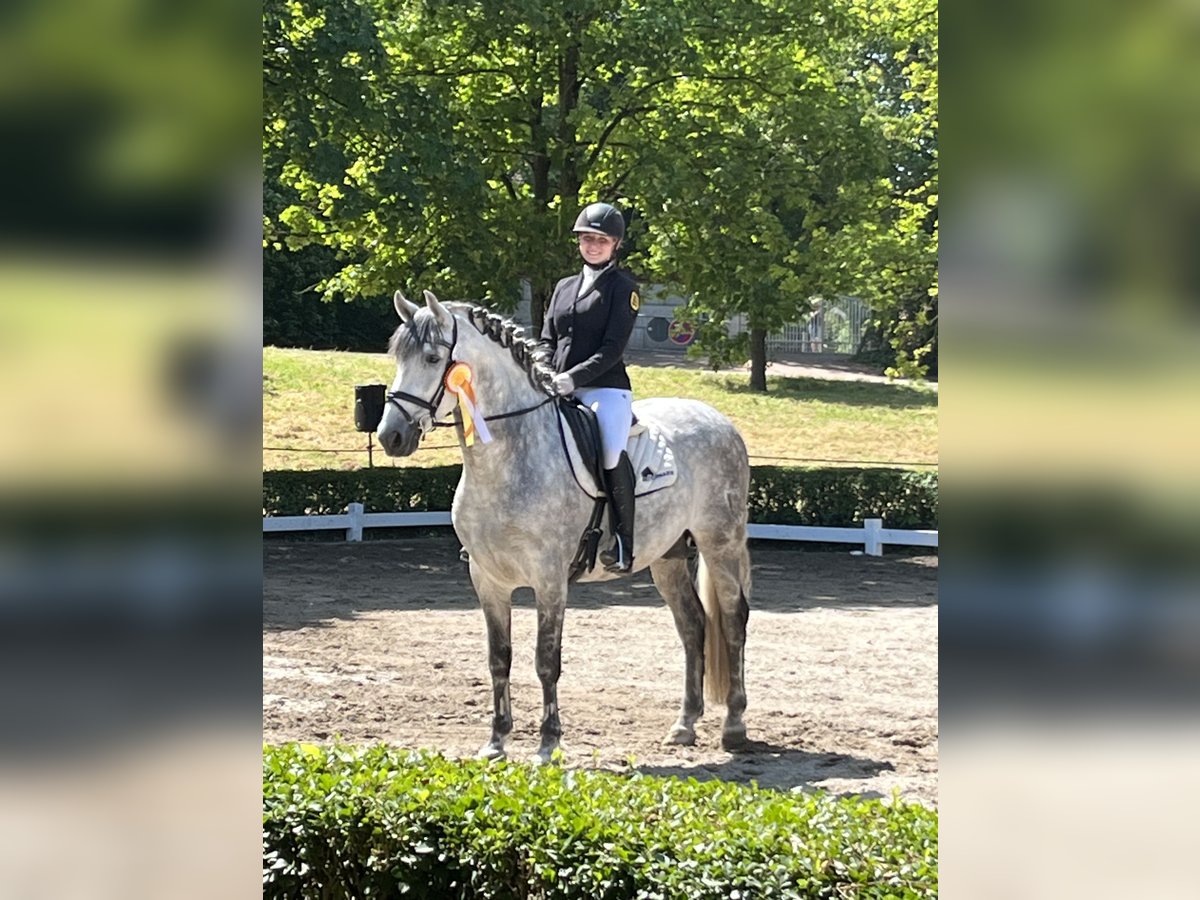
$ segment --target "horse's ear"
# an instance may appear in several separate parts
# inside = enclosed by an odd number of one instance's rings
[[[428,308],[434,315],[439,324],[444,327],[449,327],[452,323],[452,316],[442,305],[434,294],[428,290],[424,290],[423,293]]]
[[[419,308],[416,304],[412,303],[405,298],[401,291],[397,290],[394,295],[394,306],[402,321],[409,323]]]

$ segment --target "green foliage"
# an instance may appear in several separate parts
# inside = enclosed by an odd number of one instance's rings
[[[353,303],[326,300],[316,288],[321,281],[340,268],[336,254],[327,247],[315,245],[295,250],[265,251],[263,261],[263,343],[271,346],[379,352],[396,321],[391,297],[365,297]]]
[[[917,472],[899,469],[871,468],[837,468],[803,469],[773,466],[754,466],[752,470],[749,504],[751,521],[762,524],[784,524],[826,526],[847,526],[860,524],[865,518],[881,518],[889,528],[936,528],[938,515],[938,477],[936,472]]]
[[[344,513],[349,502],[361,502],[368,512],[446,511],[450,509],[462,466],[442,466],[427,468],[384,468],[355,470],[269,471],[263,473],[263,515],[334,515]]]
[[[881,517],[887,526],[899,528],[937,528],[937,473],[893,469],[829,468],[803,469],[772,466],[752,466],[749,506],[749,521],[765,524],[848,526],[861,523],[864,518]],[[362,502],[367,512],[448,511],[461,470],[458,465],[427,468],[383,468],[348,471],[268,471],[263,473],[263,514],[276,516],[342,514],[350,502]]]
[[[875,322],[865,350],[888,359],[887,374],[904,378],[937,373],[937,331],[939,216],[938,97],[938,22],[936,0],[905,0],[889,4],[886,11],[877,8],[877,0],[855,0],[855,11],[864,59],[863,82],[875,99],[867,118],[882,141],[886,164],[862,182],[839,190],[854,193],[861,213],[839,229],[817,228],[812,247],[827,274],[824,289],[853,294],[867,301],[875,311]]]
[[[599,198],[620,202],[633,214],[626,248],[630,267],[649,280],[672,283],[691,295],[691,310],[715,323],[699,340],[723,359],[745,358],[747,344],[727,344],[723,323],[742,314],[758,340],[807,311],[814,296],[862,290],[885,311],[911,291],[907,263],[936,260],[936,238],[913,243],[912,221],[936,190],[930,155],[936,121],[936,7],[931,0],[834,0],[816,7],[800,0],[757,0],[734,4],[665,0],[626,3],[568,0],[555,4],[516,0],[459,3],[269,0],[264,11],[264,149],[268,190],[288,194],[287,205],[266,212],[265,241],[270,253],[319,243],[338,250],[338,267],[320,280],[325,295],[350,298],[429,288],[447,296],[477,298],[500,310],[512,310],[522,278],[533,289],[535,324],[554,281],[579,265],[568,231],[580,202]],[[859,242],[872,227],[882,230],[887,240]],[[755,383],[765,385],[758,351]]]
[[[543,898],[547,900],[617,898],[920,898],[937,896],[938,814],[920,806],[797,792],[782,794],[717,781],[701,782],[478,761],[456,761],[378,746],[321,748],[295,744],[264,748],[263,896],[273,898]]]
[[[718,359],[742,362],[751,357],[761,385],[764,337],[811,310],[812,298],[832,289],[824,257],[811,251],[817,231],[838,232],[864,215],[863,192],[856,186],[876,176],[885,164],[883,135],[870,124],[871,92],[861,79],[862,53],[846,3],[824,4],[819,13],[786,3],[740,5],[744,39],[709,47],[703,75],[680,85],[674,103],[657,112],[655,117],[672,137],[652,158],[653,176],[638,184],[640,201],[653,239],[650,253],[655,270],[690,294],[689,312],[718,326],[739,314],[760,345],[735,344],[721,327],[700,329],[696,345]],[[791,11],[797,18],[781,33],[775,15]]]

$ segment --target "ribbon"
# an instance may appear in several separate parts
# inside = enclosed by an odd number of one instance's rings
[[[462,422],[464,445],[469,447],[474,445],[476,433],[483,444],[490,443],[492,439],[483,416],[478,413],[473,383],[473,373],[469,365],[463,362],[457,362],[447,371],[445,382],[446,389],[458,398],[460,415]]]

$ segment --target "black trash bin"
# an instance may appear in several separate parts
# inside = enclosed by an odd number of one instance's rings
[[[382,418],[386,399],[386,385],[382,384],[355,385],[355,395],[354,416],[356,429],[361,432],[375,432]]]

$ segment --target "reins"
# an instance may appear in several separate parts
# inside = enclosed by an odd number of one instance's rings
[[[519,417],[535,411],[549,403],[556,398],[551,396],[534,405],[513,411],[483,417],[484,421],[490,422],[503,419]],[[455,427],[457,422],[440,422],[436,421],[432,421],[433,427]]]
[[[518,417],[534,411],[546,405],[556,399],[554,396],[549,396],[542,401],[534,405],[522,409],[489,416],[484,416],[484,420],[489,422],[502,419]]]

